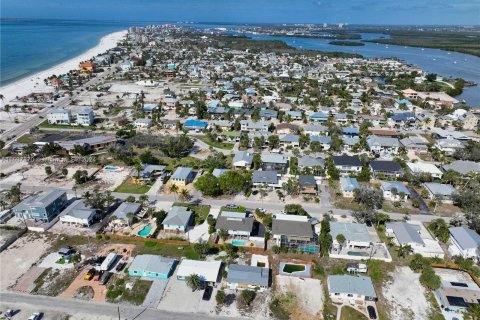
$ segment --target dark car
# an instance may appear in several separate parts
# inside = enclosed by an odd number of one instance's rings
[[[236,205],[232,204],[229,204],[225,206],[226,208],[231,209],[236,209],[240,208]]]
[[[122,271],[126,264],[125,262],[122,262],[118,263],[116,267],[116,271],[118,272]]]
[[[111,276],[112,273],[110,272],[104,272],[100,279],[99,284],[102,285],[106,285]]]
[[[202,300],[207,301],[209,301],[211,297],[213,291],[213,287],[210,286],[206,286],[202,297]]]
[[[367,306],[367,310],[369,315],[369,318],[373,320],[376,319],[377,319],[377,317],[375,309],[373,306]]]

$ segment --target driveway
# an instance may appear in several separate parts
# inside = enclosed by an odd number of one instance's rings
[[[73,298],[78,289],[85,286],[89,286],[94,290],[94,295],[92,300],[101,302],[105,302],[107,287],[99,284],[99,281],[85,280],[84,278],[90,268],[91,267],[87,267],[80,273],[72,283],[60,296],[67,298]]]
[[[142,306],[146,308],[157,308],[158,305],[163,296],[165,290],[169,281],[169,279],[155,279],[152,283],[151,287],[145,298],[143,303]],[[145,280],[147,280],[151,281],[153,279],[149,278],[145,278]]]
[[[410,199],[412,200],[417,199],[419,202],[419,210],[420,210],[422,214],[430,214],[429,208],[423,199],[414,188],[410,187],[408,187],[408,189],[410,192]]]

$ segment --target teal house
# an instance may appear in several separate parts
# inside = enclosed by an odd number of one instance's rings
[[[145,254],[147,255],[140,255],[136,256],[134,260],[128,269],[129,276],[135,276],[151,278],[162,279],[166,279],[170,277],[173,272],[174,268],[176,264],[176,260],[163,257],[162,256]]]

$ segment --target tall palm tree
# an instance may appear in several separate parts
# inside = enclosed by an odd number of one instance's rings
[[[471,304],[467,307],[467,311],[464,315],[464,320],[480,320],[480,305],[478,304]]]
[[[190,193],[186,189],[182,189],[180,193],[180,197],[179,195],[181,201],[188,201],[191,197]]]
[[[398,256],[404,258],[409,255],[409,254],[413,252],[413,250],[411,246],[407,244],[408,245],[401,245],[397,248],[397,252]]]
[[[169,192],[174,194],[175,200],[176,202],[176,196],[179,190],[178,186],[175,184],[171,184],[169,188]]]
[[[186,278],[186,284],[194,291],[202,287],[202,282],[198,274],[192,274]]]

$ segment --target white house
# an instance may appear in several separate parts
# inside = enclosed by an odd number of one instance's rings
[[[417,162],[407,162],[406,164],[413,174],[429,174],[433,177],[431,178],[436,178],[440,179],[442,177],[443,173],[435,164],[431,163],[423,162],[419,161]]]
[[[383,197],[392,201],[406,201],[409,196],[410,196],[410,192],[406,186],[402,183],[397,181],[380,181],[381,185],[381,189],[383,192]]]
[[[473,230],[465,227],[453,227],[449,229],[450,234],[451,244],[448,249],[450,254],[453,256],[458,255],[462,256],[464,258],[469,258],[478,259],[479,255],[480,235]]]
[[[133,124],[135,128],[139,129],[140,128],[148,128],[152,126],[152,120],[147,118],[139,118],[141,119],[136,119]]]
[[[342,247],[361,248],[367,248],[371,245],[373,240],[368,231],[365,224],[353,223],[334,222],[330,222],[330,232],[332,236],[334,248],[339,248],[340,244],[336,239],[337,236],[341,234],[345,237],[345,243],[341,245]]]
[[[250,168],[253,160],[253,154],[249,152],[243,151],[238,151],[235,155],[232,161],[233,166],[236,168]]]
[[[193,212],[187,207],[176,206],[172,207],[165,219],[164,218],[163,225],[164,231],[177,232],[186,232],[192,220]]]
[[[72,117],[71,110],[67,109],[52,109],[48,111],[47,115],[47,119],[49,124],[66,125],[70,125],[72,121]]]
[[[245,237],[249,237],[252,233],[255,220],[253,216],[249,216],[246,212],[233,212],[223,211],[217,219],[216,226],[217,231],[221,229],[228,231],[228,234],[232,236]]]
[[[221,267],[222,261],[204,261],[184,259],[180,264],[177,271],[177,280],[186,280],[190,276],[194,274],[198,275],[203,283],[208,283],[215,284],[219,279],[219,272]]]
[[[377,301],[377,296],[372,282],[370,277],[364,276],[340,275],[332,275],[328,277],[327,282],[329,294],[332,300],[350,301],[354,305],[356,300],[373,301]]]

